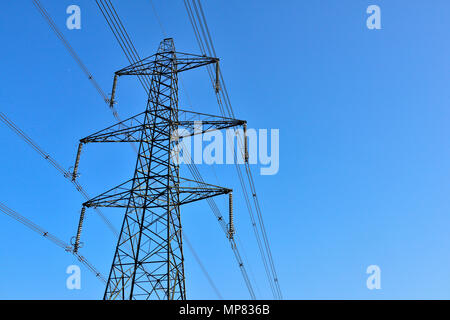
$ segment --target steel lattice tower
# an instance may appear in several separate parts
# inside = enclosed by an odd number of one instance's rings
[[[78,230],[74,245],[75,251],[79,248],[81,230],[86,207],[107,207],[126,208],[125,214],[103,299],[186,299],[184,262],[180,205],[223,194],[230,194],[232,190],[180,177],[179,165],[175,158],[179,155],[180,145],[185,137],[192,135],[241,125],[245,126],[245,121],[180,110],[178,106],[178,73],[215,63],[218,76],[218,58],[209,57],[176,52],[173,41],[170,37],[162,41],[156,54],[135,63],[115,73],[111,100],[113,106],[118,77],[128,75],[143,77],[150,77],[150,86],[146,111],[80,140],[73,176],[76,180],[82,146],[87,143],[104,142],[130,142],[139,144],[135,170],[133,178],[83,204]],[[233,236],[232,210],[230,209],[229,237]],[[202,125],[201,130],[196,129],[200,120]],[[178,133],[182,127],[184,135]]]

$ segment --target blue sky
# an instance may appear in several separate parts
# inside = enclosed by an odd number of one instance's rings
[[[449,111],[449,2],[444,0],[424,1],[377,0],[313,1],[202,1],[236,115],[254,128],[280,128],[280,172],[273,176],[254,176],[284,297],[290,299],[450,299],[450,275],[449,195],[450,190]],[[97,93],[39,14],[30,1],[14,1],[4,5],[0,13],[2,76],[0,80],[1,111],[7,115],[66,168],[73,165],[78,139],[114,123],[114,119]],[[66,241],[75,234],[82,198],[69,183],[5,126],[1,125],[0,200]],[[66,267],[78,262],[70,255],[6,216],[0,216],[0,299],[100,299],[103,294],[103,285],[82,267],[82,290],[66,290]],[[41,0],[43,4],[105,91],[110,92],[113,72],[128,64],[94,2],[85,0],[69,1]],[[229,246],[206,202],[183,208],[183,223],[187,234],[224,298],[247,299],[248,294]],[[82,156],[80,181],[93,196],[130,178],[134,168],[133,150],[127,145],[88,145]],[[233,165],[215,168],[218,180],[209,166],[201,166],[200,170],[206,181],[235,189],[236,229],[243,243],[258,298],[271,298],[243,199],[239,194],[239,185]],[[141,56],[152,55],[163,37],[148,0],[122,1],[113,1]],[[108,274],[116,241],[94,211],[87,214],[83,237],[86,244],[82,253],[104,274]],[[182,1],[154,1],[164,27],[179,51],[199,53]],[[186,88],[180,92],[180,104],[208,113],[220,114],[205,70],[197,70],[182,76]],[[127,79],[119,83],[117,110],[122,117],[131,116],[145,109],[145,96],[136,79]],[[192,299],[216,299],[215,294],[188,250],[186,254],[187,295]],[[82,30],[68,30],[65,26],[66,8],[72,4],[80,5],[82,12]],[[381,290],[367,290],[365,269],[373,263],[381,267]],[[368,30],[366,8],[373,3],[381,7],[382,30]],[[123,211],[104,209],[105,213],[118,228],[123,218]],[[227,198],[217,198],[218,206],[225,212]]]

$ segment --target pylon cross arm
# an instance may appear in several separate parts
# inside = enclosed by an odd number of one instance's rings
[[[150,76],[169,75],[173,73],[173,72],[178,73],[208,65],[218,63],[219,59],[218,58],[177,52],[169,52],[159,53],[143,59],[131,65],[116,72],[116,75],[120,76],[127,75],[145,75]],[[176,66],[176,70],[168,70],[161,68],[172,63]]]
[[[141,132],[144,126],[145,112],[142,113],[108,127],[84,138],[79,141],[83,143],[104,142],[140,142],[141,138]]]
[[[106,207],[125,208],[129,207],[138,208],[157,208],[166,205],[166,189],[162,187],[158,188],[148,188],[148,190],[140,190],[136,189],[128,190],[122,190],[122,184],[96,197],[91,199],[83,204],[86,207]],[[212,186],[208,187],[203,186],[193,187],[171,187],[171,189],[176,189],[179,193],[179,201],[171,204],[175,205],[182,205],[229,193],[232,190],[225,188]],[[139,201],[129,201],[132,198]]]

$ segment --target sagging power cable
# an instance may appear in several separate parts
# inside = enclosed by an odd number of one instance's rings
[[[38,10],[41,15],[45,20],[51,29],[55,34],[78,65],[82,71],[88,78],[88,79],[102,98],[103,101],[110,107],[113,114],[116,119],[120,122],[121,120],[117,112],[114,107],[113,103],[111,103],[110,99],[107,94],[103,91],[91,72],[88,69],[79,56],[70,44],[66,39],[60,30],[56,25],[51,17],[47,11],[43,6],[39,0],[32,0],[34,5]]]
[[[85,74],[98,92],[102,97],[105,102],[109,101],[108,97],[99,85],[80,58],[67,41],[45,9],[41,4],[39,0],[33,0],[33,3],[40,13],[44,18],[70,54]]]
[[[71,179],[72,176],[70,172],[63,168],[50,154],[46,152],[35,142],[22,130],[10,119],[2,112],[0,112],[0,119],[4,124],[21,138],[25,142],[30,146],[44,159],[48,162],[75,186],[76,190],[87,200],[91,199],[84,189],[78,182]],[[95,211],[103,221],[113,233],[117,236],[118,232],[117,231],[107,217],[106,217],[97,207]]]
[[[259,247],[270,285],[275,297],[282,299],[282,294],[277,275],[269,242],[262,215],[261,208],[259,203],[253,178],[250,167],[247,160],[245,163],[246,172],[251,193],[258,220],[259,230],[256,227],[255,219],[249,201],[247,190],[244,183],[241,170],[235,161],[237,171],[249,212]],[[198,44],[203,54],[216,56],[216,52],[212,40],[211,34],[208,27],[203,9],[200,0],[191,0],[192,4],[187,0],[183,0]],[[220,77],[219,81],[220,85],[218,90],[216,83],[218,79],[214,79],[214,73],[209,66],[208,72],[216,94],[220,111],[225,116],[225,107],[229,117],[234,117],[234,113],[226,86],[223,77],[221,70],[217,70]],[[239,143],[243,153],[242,142],[242,137],[238,136],[238,145]],[[261,251],[262,246],[266,249]],[[271,275],[270,276],[268,268],[269,266]]]
[[[0,202],[0,211],[24,225],[36,233],[39,234],[61,248],[68,252],[72,254],[95,275],[98,279],[104,283],[106,283],[106,281],[102,274],[83,256],[76,252],[74,252],[73,248],[68,244],[54,235],[47,231],[42,228],[33,222],[22,215],[11,209],[4,204]]]

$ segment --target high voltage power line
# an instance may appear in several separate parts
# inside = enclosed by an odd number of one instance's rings
[[[54,235],[45,230],[30,220],[11,209],[4,204],[0,202],[0,211],[14,219],[27,227],[33,231],[39,234],[53,243],[66,251],[72,254],[96,276],[100,280],[104,283],[106,283],[105,279],[99,271],[83,256],[76,252],[74,252],[73,247],[68,244]]]
[[[223,299],[223,298],[220,292],[214,283],[208,272],[203,264],[201,260],[194,250],[190,241],[185,232],[183,232],[183,237],[185,242],[188,246],[192,252],[193,255],[195,259],[199,265],[202,271],[205,275],[210,283],[210,284],[218,297],[220,298],[218,299]]]
[[[245,161],[245,167],[249,185],[254,205],[257,215],[259,226],[260,227],[258,231],[252,208],[249,202],[249,198],[240,167],[235,160],[236,168],[253,227],[270,285],[275,297],[282,299],[282,294],[267,234],[265,227],[259,202],[257,195],[253,177],[249,163]],[[192,4],[187,0],[183,0],[191,24],[198,44],[201,51],[204,55],[216,56],[216,52],[212,40],[211,34],[208,27],[203,9],[200,0],[191,0]],[[234,118],[234,113],[226,86],[223,77],[221,70],[219,70],[220,80],[220,90],[217,90],[214,78],[214,72],[208,65],[208,73],[212,82],[213,86],[222,115],[227,115]],[[238,132],[238,143],[241,148],[239,149],[244,151],[242,139]],[[269,274],[268,265],[270,268],[271,277]],[[225,105],[227,112],[226,114],[223,105]],[[263,244],[265,251],[261,248]],[[261,237],[264,242],[261,244]]]
[[[102,97],[105,102],[108,102],[108,97],[94,78],[85,65],[71,46],[57,27],[47,12],[38,0],[33,0],[33,3],[38,10],[44,18],[70,54],[85,74],[91,82],[95,88]]]
[[[90,197],[80,184],[76,181],[71,180],[71,173],[65,169],[48,153],[46,152],[34,141],[22,130],[10,119],[2,112],[0,112],[0,120],[19,136],[19,137],[36,151],[41,157],[47,161],[58,171],[75,186],[76,189],[87,201]],[[97,208],[95,211],[112,232],[117,236],[118,232],[117,231],[107,217]]]

